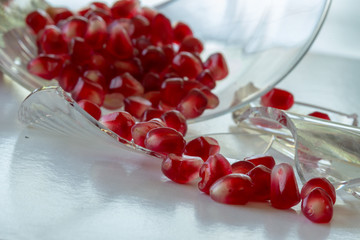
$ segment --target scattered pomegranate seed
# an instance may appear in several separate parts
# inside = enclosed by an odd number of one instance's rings
[[[53,25],[49,25],[44,28],[44,30],[38,35],[39,37],[38,42],[41,49],[43,53],[48,54],[67,54],[68,52],[68,45],[63,36],[60,30],[60,29]]]
[[[309,193],[311,191],[315,188],[318,187],[322,188],[328,194],[332,200],[333,204],[335,204],[336,200],[336,192],[334,186],[325,178],[314,178],[312,179],[311,179],[302,187],[301,192],[301,198],[304,199]]]
[[[126,97],[137,95],[141,95],[144,93],[144,89],[140,82],[135,79],[131,74],[127,73],[124,74],[116,77],[111,80],[109,86],[109,92],[112,93],[117,92],[123,94],[125,98]]]
[[[200,61],[192,54],[188,52],[182,52],[178,53],[173,59],[172,64],[173,69],[182,77],[187,77],[190,79],[195,79],[200,73],[203,69],[202,68],[201,61]]]
[[[214,200],[221,203],[230,204],[244,205],[249,201],[252,196],[253,190],[253,183],[250,177],[244,174],[234,173],[224,176],[219,179],[211,186],[210,191],[210,197]]]
[[[141,63],[139,59],[137,58],[130,58],[132,59],[122,60],[118,60],[118,59],[113,62],[114,69],[115,69],[117,74],[120,75],[125,73],[129,73],[130,74],[134,77],[136,78],[141,76],[143,71]]]
[[[247,161],[241,160],[243,161],[238,161],[232,164],[231,163],[232,172],[235,173],[239,173],[246,174],[256,166],[252,163],[253,162]]]
[[[161,97],[161,101],[169,105],[170,106],[177,106],[184,97],[186,93],[184,89],[184,82],[182,78],[170,78],[168,79],[162,83],[160,91]]]
[[[314,112],[313,112],[307,115],[314,117],[321,118],[321,119],[330,120],[330,116],[329,118],[328,114],[316,111]]]
[[[151,41],[155,46],[162,45],[170,44],[173,42],[174,36],[174,35],[170,20],[162,14],[158,13],[152,20],[150,24],[151,29],[150,36]]]
[[[181,133],[184,137],[186,134],[187,130],[187,126],[186,119],[179,111],[175,110],[171,110],[166,112],[161,115],[161,119],[163,120],[167,127],[173,128],[174,129]]]
[[[205,87],[204,87],[200,89],[202,93],[206,96],[207,100],[206,110],[207,109],[213,109],[217,107],[220,103],[220,101],[218,97],[214,94],[213,94],[209,88]]]
[[[271,177],[271,190],[270,197],[271,203],[274,208],[282,209],[286,209],[290,208],[294,206],[300,202],[300,196],[297,183],[294,175],[293,168],[289,164],[285,163],[280,163],[282,164],[275,165],[272,170]]]
[[[104,91],[101,85],[82,77],[80,77],[77,83],[72,91],[72,97],[73,97],[75,101],[79,101],[83,99],[89,100],[90,101],[98,105],[98,106],[102,106],[104,99]]]
[[[155,152],[161,153],[166,155],[172,153],[178,155],[182,155],[186,143],[181,133],[171,128],[166,127],[162,127],[160,128],[156,128],[149,131],[145,139],[144,144],[145,142],[145,147]]]
[[[74,15],[71,11],[66,8],[56,7],[48,7],[46,10],[46,11],[51,18],[52,18],[55,24],[56,24],[62,20],[64,20]]]
[[[170,154],[163,160],[161,169],[165,176],[166,176],[173,181],[177,183],[183,184],[188,183],[199,177],[199,171],[203,163],[202,159],[198,157],[182,155],[183,156],[178,156],[174,154]]]
[[[281,89],[275,88],[273,88],[273,89],[261,97],[261,103],[263,106],[276,108],[278,109],[287,110],[291,108],[294,103],[294,99],[293,95],[289,92]]]
[[[154,118],[161,118],[161,117],[164,112],[165,111],[159,110],[161,109],[150,108],[146,110],[143,114],[141,118],[141,121],[149,121]]]
[[[188,36],[184,38],[180,45],[179,50],[180,51],[184,51],[194,53],[198,53],[200,54],[203,50],[204,48],[202,43],[199,39],[192,36]]]
[[[131,129],[132,127],[135,123],[135,119],[128,113],[124,111],[118,111],[120,112],[116,112],[104,115],[100,118],[100,122],[117,134],[121,137],[129,141],[132,139]]]
[[[125,98],[124,102],[125,110],[126,111],[130,113],[133,116],[138,119],[140,119],[144,112],[152,106],[151,102],[148,100],[142,97],[138,96],[130,96],[126,98]]]
[[[141,15],[136,15],[131,19],[132,23],[134,26],[134,31],[131,35],[132,38],[136,38],[141,36],[145,36],[149,33],[150,29],[150,24],[149,20],[145,17]]]
[[[63,35],[66,41],[69,42],[74,38],[77,37],[83,38],[88,28],[88,21],[89,20],[84,17],[78,16],[75,16],[68,18],[65,20],[60,22],[60,27]]]
[[[139,7],[139,3],[138,0],[118,0],[120,1],[116,1],[111,8],[111,13],[113,18],[117,19],[122,18],[127,18],[133,16],[137,12]]]
[[[261,165],[265,166],[270,169],[274,169],[273,168],[275,165],[275,161],[273,157],[268,155],[255,155],[253,156],[244,158],[245,161],[248,161],[252,163],[256,166]]]
[[[79,79],[80,75],[78,68],[72,64],[67,64],[69,65],[64,66],[57,78],[59,84],[63,89],[63,90],[67,92],[71,92],[74,88]]]
[[[145,71],[149,71],[160,72],[166,67],[167,63],[167,59],[165,54],[161,47],[149,46],[141,52],[141,61]]]
[[[98,105],[95,104],[87,100],[83,99],[78,102],[78,105],[82,108],[94,118],[97,120],[99,120],[101,116],[101,110]]]
[[[35,34],[39,33],[46,25],[50,25],[53,24],[53,20],[51,18],[45,11],[41,10],[37,10],[28,14],[25,20],[26,24],[32,29]]]
[[[154,9],[147,7],[142,7],[140,11],[140,12],[142,15],[143,16],[148,19],[148,20],[150,23],[157,14],[157,11]]]
[[[215,53],[211,55],[210,55],[206,61],[204,63],[204,67],[205,69],[209,69],[212,75],[215,80],[221,80],[225,78],[228,74],[228,68],[225,59],[221,53]]]
[[[104,88],[106,87],[106,80],[102,73],[101,72],[97,70],[93,70],[89,69],[83,73],[83,77],[100,85]]]
[[[217,154],[210,156],[202,166],[199,173],[201,180],[198,184],[198,186],[199,190],[207,194],[209,194],[210,190],[210,188],[215,181],[224,176],[232,173],[231,166],[227,159],[222,155],[218,153]]]
[[[208,101],[206,96],[204,93],[197,89],[192,89],[181,101],[178,105],[177,108],[187,119],[190,119],[198,117],[203,113],[206,108],[208,104]]]
[[[216,83],[212,75],[211,74],[210,70],[206,69],[205,68],[196,78],[196,80],[203,84],[203,85],[208,87],[210,89],[214,89],[216,85]]]
[[[142,96],[147,99],[152,103],[152,107],[155,108],[157,107],[159,103],[161,98],[160,91],[151,91],[147,92]]]
[[[302,200],[301,209],[303,213],[307,218],[313,222],[318,223],[328,223],[332,219],[333,213],[333,203],[329,195],[323,189],[318,187],[311,190],[306,197]]]
[[[114,92],[116,93],[106,93],[104,98],[103,107],[110,110],[115,110],[121,108],[124,104],[124,98],[125,98],[123,94]]]
[[[39,56],[33,59],[28,63],[27,68],[30,73],[40,77],[47,80],[50,80],[58,76],[62,68],[63,62],[61,58],[54,55],[39,55]]]
[[[268,168],[262,165],[258,165],[249,171],[247,174],[251,179],[254,185],[253,186],[253,196],[250,198],[255,201],[265,201],[270,200],[271,179],[271,169]]]
[[[215,155],[216,154],[220,151],[220,147],[219,144],[215,138],[204,136],[206,137],[202,136],[189,141],[186,145],[185,150],[185,154],[192,156],[197,156],[201,158],[205,161],[211,156]]]
[[[95,15],[91,17],[90,16],[88,23],[87,30],[84,36],[85,41],[95,49],[101,49],[103,46],[106,40],[107,36],[107,26],[105,21],[100,17]]]
[[[111,10],[105,3],[101,2],[93,2],[90,4],[90,8],[93,9],[100,9],[108,13],[112,12],[111,11]]]
[[[70,54],[72,62],[72,63],[80,65],[84,65],[90,60],[93,53],[93,50],[91,46],[87,43],[85,41],[83,38],[76,37],[71,40],[70,47]]]
[[[121,23],[113,23],[108,33],[108,40],[106,46],[106,50],[111,54],[116,57],[120,59],[127,59],[132,57],[133,55],[134,50],[129,36],[125,29],[122,25]]]
[[[180,43],[184,40],[184,38],[189,36],[193,36],[193,32],[192,31],[188,25],[182,22],[178,22],[175,26],[173,32],[174,32],[174,36],[175,42]]]
[[[145,143],[144,143],[147,133],[151,130],[155,128],[164,127],[159,123],[154,121],[152,122],[139,122],[133,125],[131,129],[132,136],[134,143],[140,146],[145,147]]]

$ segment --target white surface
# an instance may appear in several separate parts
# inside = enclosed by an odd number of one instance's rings
[[[245,206],[229,206],[215,203],[207,196],[199,192],[194,185],[178,185],[170,182],[161,174],[159,161],[150,157],[146,157],[94,142],[81,142],[77,140],[25,128],[16,121],[17,109],[28,93],[13,83],[1,77],[0,82],[0,151],[0,239],[168,239],[350,239],[358,239],[360,235],[360,201],[350,196],[341,194],[335,206],[334,217],[330,224],[320,225],[311,223],[300,213],[298,205],[293,210],[281,211],[260,203],[251,203]],[[297,68],[278,86],[291,90],[299,101],[311,102],[324,106],[360,114],[360,98],[358,92],[360,85],[358,80],[360,60],[314,54],[309,54]],[[230,121],[229,115],[208,122],[191,126],[193,133],[225,131]],[[338,39],[333,41],[334,47],[342,41]],[[326,25],[324,29],[335,29]],[[340,56],[349,56],[345,53]],[[334,21],[329,18],[329,23]]]

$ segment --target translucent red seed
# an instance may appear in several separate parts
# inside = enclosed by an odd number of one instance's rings
[[[175,110],[171,110],[166,112],[161,115],[161,119],[163,120],[167,127],[173,128],[174,129],[181,133],[184,137],[186,134],[187,130],[187,126],[186,119],[179,111]]]
[[[275,88],[273,88],[273,89],[261,97],[261,103],[263,106],[276,108],[279,109],[286,110],[290,109],[293,105],[294,103],[294,99],[293,95],[289,92],[281,89]]]
[[[132,139],[131,129],[134,124],[135,124],[135,119],[128,113],[124,111],[118,111],[120,112],[109,113],[111,114],[104,115],[101,117],[100,122],[117,134],[121,137],[129,141]]]
[[[134,143],[140,146],[145,147],[145,143],[144,143],[147,133],[151,130],[155,128],[161,127],[163,126],[159,123],[155,122],[138,122],[133,125],[131,129],[131,132]]]
[[[185,149],[185,154],[193,156],[197,156],[201,158],[205,161],[211,156],[215,155],[216,154],[220,151],[220,146],[217,140],[211,137],[205,136],[200,136],[188,142],[187,143]]]
[[[198,117],[204,112],[208,104],[208,101],[206,96],[204,93],[197,89],[192,89],[181,101],[177,106],[177,110],[178,110],[188,119],[190,119]]]
[[[95,104],[87,100],[83,100],[85,99],[78,101],[78,105],[88,113],[96,120],[99,120],[101,116],[101,110],[98,105]]]
[[[53,24],[53,20],[50,17],[45,11],[41,10],[37,10],[28,14],[25,20],[26,24],[30,27],[35,34],[39,33],[43,28],[47,25]]]
[[[305,183],[301,190],[301,198],[304,199],[309,193],[311,191],[315,188],[318,187],[322,188],[325,192],[326,191],[332,200],[333,204],[335,204],[336,200],[336,192],[334,186],[325,178],[315,178],[311,179]]]
[[[302,201],[301,205],[301,209],[305,217],[306,217],[313,222],[318,223],[328,223],[332,219],[333,213],[333,204],[331,199],[327,193],[321,188],[315,188],[306,195],[306,196]]]
[[[177,22],[175,26],[173,32],[174,32],[174,36],[175,42],[181,43],[184,39],[185,37],[189,36],[193,36],[193,33],[190,27],[186,24],[182,22]]]
[[[215,80],[221,80],[225,78],[228,74],[229,73],[228,68],[226,61],[224,57],[221,53],[215,53],[211,55],[210,55],[206,61],[204,63],[204,68],[209,70]]]
[[[314,112],[313,112],[307,115],[314,117],[320,118],[326,120],[330,120],[330,116],[329,118],[328,114],[316,111]]]
[[[272,169],[275,165],[275,161],[273,157],[268,155],[255,155],[253,156],[252,156],[244,158],[245,161],[248,161],[252,163],[256,166],[261,165],[265,166],[270,169]]]
[[[145,111],[151,107],[152,105],[150,101],[142,97],[138,96],[130,96],[124,99],[124,107],[125,111],[129,112],[131,115],[138,119],[140,119]]]
[[[249,171],[247,174],[251,179],[253,183],[253,194],[251,198],[252,200],[257,201],[265,201],[270,200],[271,179],[271,169],[268,168],[262,165],[258,165]]]
[[[63,62],[61,58],[54,55],[40,55],[38,56],[33,59],[28,63],[27,68],[30,73],[40,77],[47,80],[50,80],[58,76],[62,68]]]
[[[253,162],[247,161],[241,160],[243,161],[238,161],[232,164],[231,163],[232,172],[235,173],[239,173],[246,174],[256,166],[252,163]]]
[[[195,79],[200,73],[203,70],[201,62],[192,54],[188,52],[179,52],[173,59],[172,64],[172,68],[182,77],[186,77],[190,79]]]

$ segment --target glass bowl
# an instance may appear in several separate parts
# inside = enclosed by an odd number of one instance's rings
[[[218,52],[223,53],[227,61],[229,69],[229,74],[224,80],[218,81],[216,87],[213,92],[219,97],[220,103],[218,107],[212,110],[206,110],[203,115],[189,121],[200,121],[212,118],[237,109],[255,99],[271,89],[291,71],[306,53],[317,35],[326,16],[331,0],[306,0],[302,1],[292,0],[277,1],[259,0],[228,0],[224,1],[210,0],[171,0],[169,1],[142,1],[141,5],[149,5],[168,16],[172,22],[181,21],[186,22],[193,29],[194,35],[204,42],[205,52],[200,56],[204,61],[211,53]],[[0,11],[0,69],[12,79],[31,91],[44,86],[57,85],[57,80],[46,81],[28,73],[26,67],[28,63],[36,54],[36,47],[34,38],[26,27],[24,20],[26,15],[31,11],[39,8],[44,9],[48,6],[47,2],[40,0],[10,0],[1,2]],[[52,4],[59,6],[64,5],[71,8],[73,2],[64,0],[60,3],[56,1],[51,1]],[[89,1],[76,1],[77,6],[84,6]],[[244,97],[239,99],[239,93]]]

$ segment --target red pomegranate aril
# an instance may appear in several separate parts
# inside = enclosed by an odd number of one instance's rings
[[[146,136],[149,131],[155,128],[163,127],[160,123],[156,122],[152,121],[154,122],[139,122],[134,124],[131,129],[131,132],[134,143],[142,147],[145,147],[144,141],[145,141]]]
[[[250,177],[244,174],[233,173],[222,177],[213,184],[210,189],[210,197],[217,202],[227,204],[239,205],[243,205],[247,203],[251,199],[253,191],[253,185],[252,181]]]
[[[187,142],[184,153],[191,156],[197,156],[201,158],[205,161],[211,156],[215,155],[216,154],[220,151],[220,146],[216,139],[215,139],[211,137],[202,136],[197,138],[196,138],[188,142]]]
[[[60,30],[60,29],[53,25],[49,25],[44,28],[44,30],[38,35],[39,37],[38,42],[41,49],[43,53],[48,54],[67,54],[68,52],[68,45],[63,36]]]
[[[90,101],[98,105],[98,106],[102,106],[104,99],[104,91],[101,85],[91,81],[83,77],[80,77],[77,83],[71,93],[73,98],[75,101],[79,101],[85,99]]]
[[[172,68],[182,77],[187,77],[190,79],[195,79],[200,73],[203,70],[201,62],[192,54],[188,52],[182,52],[178,53],[173,59],[172,64]]]
[[[206,108],[208,104],[208,102],[207,98],[204,93],[197,89],[192,89],[181,101],[178,105],[177,108],[187,119],[192,119],[198,117],[203,113]]]
[[[204,68],[210,70],[210,71],[212,75],[215,80],[221,80],[225,78],[228,74],[228,69],[227,64],[224,57],[221,53],[215,53],[211,55],[210,55],[206,61],[204,63]]]
[[[93,117],[94,119],[99,120],[101,116],[101,110],[98,105],[95,104],[90,101],[83,99],[78,102],[78,105]]]
[[[100,71],[91,69],[92,70],[88,70],[83,73],[83,77],[85,77],[87,79],[99,84],[100,85],[101,85],[104,89],[106,85],[106,80],[102,73]]]
[[[57,79],[59,84],[63,89],[63,90],[67,92],[71,92],[74,88],[80,76],[80,73],[78,69],[75,65],[71,64],[66,64],[62,69],[60,73],[56,78]]]
[[[184,89],[186,93],[190,92],[190,90],[195,89],[201,89],[205,87],[204,85],[199,82],[195,80],[188,80],[184,81]]]
[[[218,97],[214,94],[213,94],[209,88],[205,87],[200,89],[202,93],[206,96],[207,100],[207,104],[206,109],[213,109],[217,107],[219,105],[220,101]]]
[[[152,107],[155,108],[157,107],[159,103],[161,98],[160,91],[151,91],[147,92],[142,96],[147,99],[152,103]]]
[[[199,39],[192,36],[186,36],[181,43],[179,48],[179,52],[181,51],[185,51],[193,53],[198,53],[200,54],[203,50],[204,48],[202,43]]]
[[[160,72],[167,66],[167,59],[165,54],[161,47],[149,46],[141,52],[141,56],[140,58],[145,71],[149,71]]]
[[[121,23],[112,23],[108,31],[108,39],[106,45],[106,50],[111,54],[121,60],[126,59],[132,58],[134,51],[130,38],[127,32]]]
[[[244,158],[245,161],[248,161],[252,163],[256,166],[261,165],[265,166],[270,169],[274,169],[273,168],[275,165],[275,161],[273,157],[269,155],[255,155],[253,156]]]
[[[77,15],[82,16],[84,17],[87,13],[93,9],[93,8],[90,7],[92,6],[87,6],[89,7],[85,7],[77,11]]]
[[[40,77],[47,80],[50,80],[58,76],[61,70],[63,65],[63,61],[61,58],[54,55],[38,55],[40,56],[36,57],[29,62],[27,66],[27,69],[30,73]]]
[[[155,9],[147,7],[142,7],[140,11],[141,15],[148,19],[148,20],[150,23],[157,14],[157,11]]]
[[[179,111],[175,110],[171,110],[162,114],[161,119],[163,120],[167,127],[173,128],[174,129],[181,133],[184,137],[186,134],[187,130],[187,126],[186,119]]]
[[[199,173],[201,180],[198,184],[198,186],[199,190],[207,194],[209,194],[210,188],[215,181],[224,176],[232,173],[231,166],[227,159],[222,155],[218,153],[217,154],[210,156],[202,166],[199,172]]]
[[[90,4],[90,8],[93,9],[100,9],[108,13],[111,13],[111,9],[110,8],[106,3],[100,2],[93,2]]]
[[[116,19],[123,18],[129,18],[136,14],[138,11],[139,5],[139,1],[137,0],[118,0],[120,1],[116,1],[112,6],[110,10],[111,10],[112,17]]]
[[[130,58],[132,59],[122,60],[115,60],[113,63],[114,69],[115,69],[117,74],[123,74],[127,72],[136,78],[139,77],[141,77],[143,71],[142,68],[141,61],[137,58]]]
[[[163,46],[162,45],[162,49],[166,57],[167,63],[169,66],[172,62],[172,58],[173,59],[175,55],[175,51],[173,46],[172,44],[168,44]]]
[[[49,7],[45,10],[54,21],[55,25],[56,24],[62,20],[64,20],[68,18],[73,16],[74,14],[69,9],[60,7]]]
[[[271,169],[268,168],[262,165],[258,165],[249,171],[247,174],[251,179],[254,185],[253,186],[253,195],[251,199],[251,200],[258,201],[265,201],[270,200],[271,179]]]
[[[161,117],[164,112],[164,111],[154,108],[150,108],[146,110],[143,114],[141,118],[141,121],[150,121],[152,119],[157,118],[161,118]]]
[[[155,46],[162,45],[170,44],[173,42],[174,36],[174,35],[170,20],[162,14],[158,13],[152,20],[150,24],[151,29],[150,32],[150,39],[153,45],[157,45]]]
[[[174,34],[174,38],[175,42],[180,43],[184,40],[184,38],[189,36],[193,36],[193,32],[192,31],[188,25],[182,22],[178,22],[175,26],[173,30]]]
[[[313,222],[318,223],[328,223],[332,219],[333,213],[333,203],[329,195],[321,188],[315,188],[310,192],[306,196],[302,201],[301,205],[301,209],[303,213],[307,218]]]
[[[76,37],[71,40],[70,49],[70,54],[72,63],[80,65],[84,65],[88,63],[91,58],[93,51],[92,47],[88,44],[87,44],[83,38]]]
[[[206,86],[210,89],[214,89],[216,85],[216,83],[212,75],[211,74],[210,70],[206,69],[205,68],[196,78],[196,80],[205,86]]]
[[[320,118],[326,120],[331,120],[329,116],[328,115],[328,114],[316,111],[314,112],[313,112],[307,115],[314,117]]]
[[[160,79],[159,74],[152,72],[148,72],[143,76],[142,83],[143,87],[144,85],[145,92],[152,91],[159,91],[161,87],[162,82]],[[155,108],[157,106],[156,104]],[[160,97],[159,100],[160,102]]]
[[[175,107],[169,105],[161,101],[160,101],[157,107],[159,109],[165,112],[173,110],[175,110]]]
[[[141,95],[144,93],[144,89],[140,82],[135,79],[131,74],[127,73],[126,73],[119,76],[117,76],[110,81],[109,88],[109,92],[112,93],[116,92],[119,93],[123,94],[125,98],[131,96],[137,95]]]
[[[83,16],[88,19],[89,19],[93,17],[100,17],[106,24],[107,25],[112,24],[110,23],[114,20],[113,19],[110,13],[107,12],[102,9],[96,8],[98,9],[91,9]]]
[[[294,206],[300,202],[300,196],[297,183],[295,177],[293,169],[289,164],[285,163],[280,163],[282,164],[275,165],[272,170],[271,177],[271,188],[270,197],[271,203],[274,208],[282,209],[286,209],[290,208]]]
[[[261,97],[261,104],[266,107],[271,107],[279,109],[286,110],[290,109],[293,106],[294,102],[294,96],[289,92],[281,89],[275,88],[274,88]]]
[[[102,48],[106,40],[107,36],[107,27],[106,22],[100,17],[95,15],[89,18],[89,20],[87,30],[84,36],[85,41],[95,49],[99,49]]]
[[[150,46],[151,46],[151,42],[150,41],[147,37],[143,36],[141,36],[141,37],[133,39],[132,40],[133,47],[138,50],[138,53],[140,53],[145,49]]]
[[[45,26],[53,24],[53,20],[51,18],[45,11],[41,10],[37,10],[32,12],[27,15],[25,20],[26,24],[30,27],[35,34],[39,33],[41,30],[45,28]]]
[[[148,121],[149,122],[153,122],[159,124],[159,126],[163,127],[167,127],[165,123],[164,123],[162,119],[158,118],[153,118]]]
[[[203,163],[202,159],[198,157],[184,155],[180,156],[174,154],[170,154],[163,160],[162,164],[161,169],[164,175],[176,183],[185,184],[190,182],[199,177],[199,171]]]
[[[123,94],[114,92],[116,93],[106,93],[104,98],[103,107],[110,110],[115,110],[120,108],[124,106],[124,98],[125,98]]]
[[[335,204],[336,200],[336,191],[333,185],[325,178],[314,178],[305,183],[301,190],[301,198],[304,199],[314,188],[319,187],[323,189],[329,196],[332,200],[333,204]]]
[[[124,99],[124,101],[125,111],[129,112],[131,115],[138,119],[140,119],[144,112],[152,106],[151,102],[148,100],[142,97],[138,96],[130,96]]]
[[[148,33],[150,29],[150,24],[149,20],[145,17],[141,15],[135,15],[131,20],[131,21],[134,26],[134,32],[131,34],[131,38],[137,38],[141,36],[146,36]]]
[[[184,80],[181,78],[170,78],[168,79],[162,83],[160,91],[161,95],[161,101],[169,105],[169,106],[173,106],[176,107],[181,101],[184,97],[186,93],[184,89]]]
[[[120,112],[109,113],[111,114],[104,115],[101,117],[100,122],[117,134],[121,137],[129,141],[131,141],[132,137],[131,130],[132,126],[135,124],[135,120],[128,112],[122,111],[118,111]]]
[[[246,174],[251,170],[256,167],[252,162],[241,160],[242,161],[233,162],[235,163],[231,164],[232,172],[235,173],[239,173]]]
[[[155,152],[161,153],[166,155],[172,153],[178,155],[182,155],[186,143],[181,133],[171,128],[166,127],[162,127],[160,128],[156,128],[149,131],[146,137],[144,142],[146,148],[151,150]]]
[[[77,37],[83,38],[88,28],[88,21],[89,20],[84,17],[78,16],[73,16],[63,21],[59,22],[60,27],[63,35],[66,41],[69,42],[74,38]]]
[[[107,68],[108,70],[109,65],[108,61],[105,58],[101,53],[95,52],[91,57],[89,60],[88,64],[88,68],[92,69],[96,69],[103,73],[103,74],[106,73]]]

